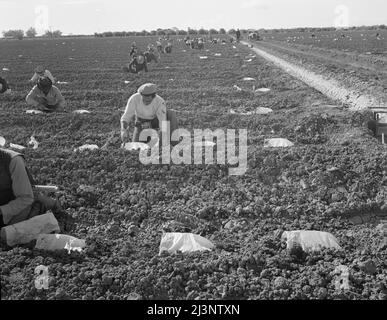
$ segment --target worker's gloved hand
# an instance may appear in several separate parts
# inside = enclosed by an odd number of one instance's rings
[[[121,139],[123,143],[129,142],[129,134],[127,130],[125,129],[121,129]]]

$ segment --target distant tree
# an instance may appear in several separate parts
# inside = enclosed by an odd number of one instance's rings
[[[17,39],[22,40],[24,36],[24,31],[22,30],[10,30],[6,31],[3,31],[3,36],[6,37],[11,37]]]
[[[226,34],[226,30],[224,28],[220,28],[219,31],[220,34]]]
[[[387,26],[385,25],[379,25],[379,27],[378,25],[379,29],[387,29]]]
[[[153,30],[149,33],[153,36],[156,36],[157,35],[157,31],[155,30]]]
[[[34,38],[37,34],[37,33],[35,28],[32,27],[28,29],[25,34],[26,34],[26,36],[30,38]]]
[[[198,34],[200,35],[204,35],[208,34],[208,31],[202,28],[198,30]]]
[[[236,32],[236,30],[235,29],[231,29],[226,33],[231,34],[235,34]]]
[[[218,30],[212,28],[212,29],[209,30],[210,34],[218,34],[219,33]]]
[[[187,31],[185,30],[179,30],[178,33],[178,35],[187,35]]]
[[[103,37],[112,37],[113,36],[113,32],[109,31],[107,32],[103,32]]]
[[[62,36],[62,32],[59,30],[52,31],[48,30],[47,30],[44,35],[44,37],[57,38]]]
[[[157,35],[160,36],[165,36],[166,34],[166,32],[162,29],[158,28],[160,29],[157,29]]]
[[[56,30],[54,31],[53,32],[53,37],[58,38],[56,37],[61,37],[62,36],[62,32],[60,30]]]
[[[197,35],[198,33],[196,29],[189,29],[189,35]]]

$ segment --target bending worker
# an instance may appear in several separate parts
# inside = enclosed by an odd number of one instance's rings
[[[121,118],[121,138],[123,143],[129,142],[129,133],[128,131],[130,122],[134,117],[135,125],[132,142],[138,142],[140,134],[143,129],[160,129],[161,123],[164,121],[169,121],[170,129],[170,136],[177,127],[177,121],[175,112],[171,110],[167,110],[165,101],[157,93],[156,85],[151,83],[147,83],[139,87],[138,92],[132,95],[128,100],[125,111]],[[160,138],[160,131],[159,136]]]
[[[23,155],[8,149],[0,148],[0,227],[17,223],[31,218],[38,215],[43,214],[48,210],[51,210],[55,213],[61,213],[62,209],[58,200],[54,200],[35,191],[34,193],[33,188],[34,182],[25,165],[24,159]]]
[[[37,84],[39,79],[42,78],[47,77],[51,80],[52,84],[55,84],[55,79],[49,70],[46,69],[42,66],[40,65],[36,67],[33,77],[28,81],[34,85],[36,85]]]
[[[29,93],[26,98],[26,101],[29,106],[33,106],[39,110],[46,112],[51,112],[61,110],[66,106],[65,100],[60,91],[57,87],[53,86],[51,81],[48,77],[38,78],[38,82]]]

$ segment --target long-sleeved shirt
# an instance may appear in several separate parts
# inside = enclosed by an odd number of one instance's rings
[[[34,200],[34,196],[31,184],[27,174],[24,161],[22,156],[17,156],[12,158],[9,167],[11,176],[12,184],[12,188],[15,198],[15,199],[4,205],[0,206],[0,210],[3,217],[4,224],[6,224],[14,217],[33,204]]]
[[[26,100],[27,104],[34,107],[38,107],[41,104],[45,104],[51,106],[65,107],[65,100],[60,91],[57,87],[53,86],[51,88],[47,95],[46,95],[39,89],[37,85],[35,85],[31,91],[29,93],[26,98]]]
[[[34,73],[34,74],[30,81],[34,84],[37,84],[38,79],[42,77],[47,77],[51,80],[52,84],[55,84],[55,79],[49,70],[45,70],[43,75],[38,75],[40,74]]]
[[[121,121],[130,122],[134,116],[142,119],[151,120],[157,117],[159,121],[159,124],[161,127],[162,121],[166,121],[166,105],[164,99],[157,95],[155,97],[149,105],[145,105],[142,100],[142,97],[140,93],[134,93],[129,99],[126,106],[125,111],[121,118]]]

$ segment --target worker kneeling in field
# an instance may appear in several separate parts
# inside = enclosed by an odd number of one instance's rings
[[[46,112],[51,112],[56,111],[63,110],[66,104],[65,100],[60,91],[57,87],[53,86],[51,80],[47,77],[42,77],[44,78],[39,78],[38,82],[29,93],[26,98],[27,105],[34,107],[39,110]]]
[[[146,51],[145,50],[144,55],[146,59],[146,62],[149,63],[153,61],[155,61],[156,64],[158,61],[158,59],[154,51],[153,51],[150,49],[152,48],[148,49],[148,51]]]
[[[33,76],[29,81],[31,84],[35,85],[37,84],[39,79],[42,78],[47,77],[51,80],[52,84],[55,84],[55,79],[49,70],[46,69],[42,66],[40,65],[36,67],[35,72]]]
[[[7,82],[4,78],[0,77],[0,94],[2,93],[6,93],[10,92],[10,89]]]
[[[168,43],[164,49],[165,51],[165,53],[171,53],[172,49],[172,44],[170,43]]]
[[[48,197],[40,193],[33,187],[34,183],[32,178],[28,171],[25,164],[23,155],[8,149],[0,148],[0,227],[17,223],[31,218],[38,215],[43,214],[48,210],[52,210],[53,213],[61,213],[62,209],[59,201]]]
[[[135,125],[132,142],[138,142],[140,134],[143,129],[160,129],[160,126],[163,121],[169,121],[171,135],[176,128],[177,130],[177,121],[175,112],[171,110],[167,110],[165,101],[157,93],[156,85],[151,83],[147,83],[139,87],[138,92],[132,95],[128,100],[125,111],[121,119],[121,138],[123,143],[129,142],[129,134],[128,130],[130,121],[134,118],[135,122]]]
[[[137,55],[135,55],[129,64],[123,68],[125,70],[124,71],[137,74],[139,72],[143,70],[146,72],[148,72],[147,63],[145,56],[141,54]]]

